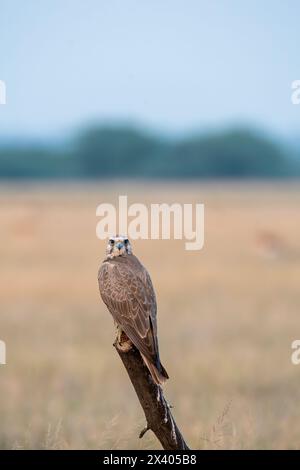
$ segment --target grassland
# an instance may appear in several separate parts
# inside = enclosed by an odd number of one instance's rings
[[[159,333],[161,356],[171,378],[166,387],[166,394],[173,407],[177,422],[191,447],[200,449],[239,448],[300,448],[300,367],[291,364],[291,342],[300,337],[300,189],[295,185],[258,185],[216,184],[166,185],[100,184],[87,186],[1,186],[0,281],[0,338],[7,344],[7,365],[0,367],[0,448],[84,448],[97,449],[160,448],[151,432],[140,441],[137,436],[144,425],[143,414],[120,361],[113,349],[114,329],[112,320],[99,298],[97,283],[97,269],[103,257],[106,244],[96,238],[96,206],[102,202],[116,202],[117,194],[128,194],[129,202],[205,202],[205,246],[201,252],[186,252],[182,241],[136,241],[133,250],[150,271],[157,292]]]

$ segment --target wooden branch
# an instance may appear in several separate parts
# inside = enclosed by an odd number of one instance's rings
[[[172,415],[168,404],[163,394],[162,388],[155,384],[148,369],[145,365],[139,352],[123,332],[120,343],[116,340],[114,345],[126,369],[144,412],[146,419],[147,425],[141,432],[139,437],[142,438],[147,431],[151,429],[158,439],[165,450],[187,450],[189,449],[181,433],[178,428]]]

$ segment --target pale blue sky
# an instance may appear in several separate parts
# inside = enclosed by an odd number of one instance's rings
[[[0,135],[25,135],[39,137],[61,135],[90,120],[129,120],[147,125],[159,130],[177,133],[210,127],[247,123],[286,135],[299,134],[300,106],[291,105],[291,81],[300,78],[300,0],[220,0],[216,1],[182,0],[0,0],[0,79],[5,80],[7,88],[7,104],[0,107]]]

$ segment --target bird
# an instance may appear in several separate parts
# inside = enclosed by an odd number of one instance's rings
[[[106,305],[114,320],[117,327],[117,340],[120,344],[122,332],[126,335],[140,353],[144,362],[148,369],[155,384],[161,387],[169,377],[167,371],[160,362],[157,332],[157,305],[155,291],[149,273],[139,260],[132,252],[132,246],[127,236],[116,235],[109,238],[106,250],[106,256],[99,269],[98,276],[99,289],[102,300]]]

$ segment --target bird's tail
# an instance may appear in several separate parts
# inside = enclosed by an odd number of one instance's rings
[[[169,377],[167,372],[160,362],[159,360],[158,363],[158,367],[154,364],[141,353],[143,359],[146,365],[149,370],[153,380],[157,385],[163,385]]]

